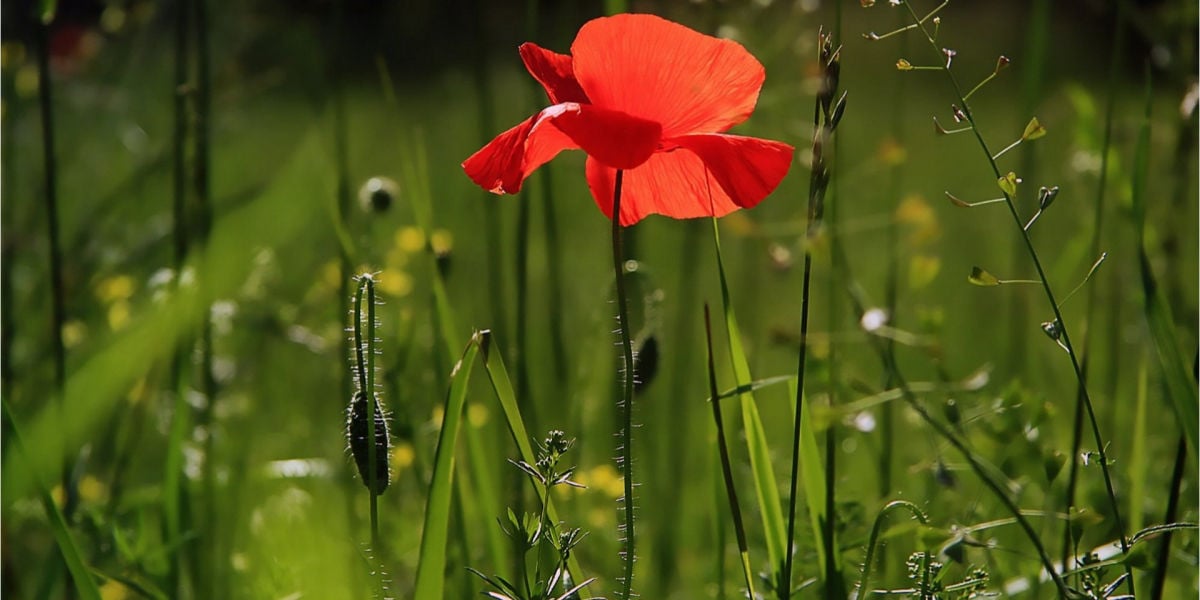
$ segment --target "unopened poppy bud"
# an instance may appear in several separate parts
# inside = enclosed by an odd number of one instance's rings
[[[375,429],[374,441],[375,451],[374,487],[372,488],[368,440],[370,436],[366,395],[360,391],[355,393],[349,408],[347,418],[347,436],[350,449],[363,484],[376,495],[382,494],[389,486],[389,434],[385,417],[377,396],[373,396]]]
[[[359,191],[359,202],[362,209],[366,212],[383,213],[390,208],[399,189],[398,184],[392,179],[385,177],[372,177],[363,184]]]
[[[659,357],[656,336],[650,335],[643,342],[634,360],[633,374],[635,391],[640,392],[654,380],[658,369]]]

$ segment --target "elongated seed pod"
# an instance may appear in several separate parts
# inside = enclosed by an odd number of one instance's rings
[[[382,494],[389,486],[389,435],[387,422],[377,396],[374,397],[375,437],[375,487],[371,487],[368,440],[370,436],[367,404],[365,394],[360,391],[355,393],[348,409],[346,431],[349,446],[364,485],[376,495]]]

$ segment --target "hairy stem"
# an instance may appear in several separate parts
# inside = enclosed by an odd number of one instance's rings
[[[622,349],[623,371],[620,405],[621,409],[620,458],[623,480],[623,526],[624,530],[623,555],[623,577],[620,598],[627,600],[632,597],[632,582],[635,557],[634,505],[631,443],[632,443],[633,377],[633,352],[629,328],[628,305],[624,272],[624,260],[622,254],[620,210],[623,170],[616,170],[613,196],[611,237],[618,312],[618,327]]]

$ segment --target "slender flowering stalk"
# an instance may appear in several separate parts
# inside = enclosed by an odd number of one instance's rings
[[[1021,234],[1021,239],[1033,264],[1058,328],[1058,340],[1069,356],[1078,384],[1078,392],[1088,416],[1111,510],[1120,535],[1119,542],[1123,554],[1129,554],[1129,545],[1116,496],[1106,450],[1106,444],[1100,430],[1081,364],[1071,340],[1061,312],[1060,304],[1056,299],[1038,254],[1017,210],[1012,193],[1002,185],[1006,205]],[[973,114],[963,95],[961,87],[952,71],[948,69],[944,72],[952,85],[966,120],[971,124],[973,133],[997,180],[1004,179],[989,147],[979,131]],[[919,28],[935,51],[942,53],[935,40],[930,34],[923,23],[917,22]],[[1134,579],[1130,565],[1126,561],[1125,566],[1128,576],[1125,580],[1130,592],[1134,594]],[[905,6],[914,20],[919,19],[908,1]]]
[[[819,37],[819,58],[822,68],[822,86],[818,94],[814,114],[813,158],[808,202],[806,231],[810,241],[820,228],[824,211],[824,200],[830,179],[828,166],[824,157],[845,108],[845,94],[835,103],[840,68],[839,49],[833,48],[831,34],[822,32]],[[797,389],[795,403],[787,535],[788,546],[794,541],[798,489],[803,397],[806,365],[812,256],[806,247],[803,272],[801,303],[800,345],[797,366]],[[841,585],[835,566],[832,514],[826,506],[826,521],[822,526],[825,567],[826,588],[831,594]],[[790,597],[794,553],[788,548],[785,557],[781,597],[785,600]],[[832,494],[833,482],[827,481],[827,494]],[[832,455],[833,449],[827,445],[827,454]]]

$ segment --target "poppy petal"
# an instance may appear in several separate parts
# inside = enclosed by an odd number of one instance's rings
[[[568,102],[549,107],[522,123],[501,134],[461,164],[474,183],[493,193],[518,193],[524,178],[565,149],[583,149],[591,157],[614,168],[633,168],[645,162],[657,148],[661,137],[661,126],[657,123],[640,119],[615,111],[598,108],[590,105]]]
[[[732,201],[739,207],[750,208],[756,205],[776,188],[790,169],[794,150],[792,146],[780,142],[758,138],[723,134],[700,134],[683,136],[666,140],[666,144],[676,144],[696,154]]]
[[[550,100],[554,104],[565,102],[590,103],[590,101],[576,80],[573,72],[572,59],[570,55],[556,53],[532,43],[525,43],[520,46],[519,53],[529,73],[544,87]]]
[[[793,148],[783,143],[754,138],[722,135],[698,135],[664,141],[675,149],[657,153],[642,165],[623,174],[620,224],[628,226],[651,214],[659,214],[680,219],[710,216],[721,217],[740,208],[753,207],[775,189],[790,168]],[[602,212],[611,219],[616,170],[590,158],[586,164],[587,177],[593,198]]]
[[[464,161],[462,166],[467,175],[480,187],[495,194],[515,194],[519,192],[524,179],[538,167],[547,162],[563,150],[579,148],[567,135],[553,127],[538,128],[535,135],[534,129],[540,118],[540,113],[499,135]]]
[[[591,20],[582,26],[571,48],[574,76],[593,104],[661,123],[666,137],[694,133],[715,133],[724,131],[746,119],[753,111],[765,74],[762,65],[737,42],[715,38],[652,15],[640,14],[623,14]]]

